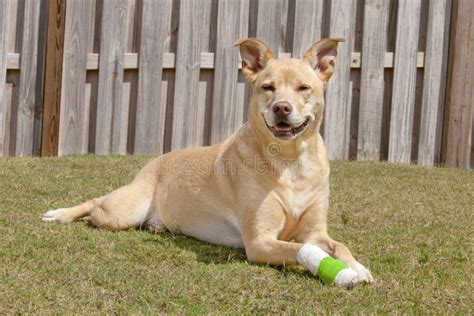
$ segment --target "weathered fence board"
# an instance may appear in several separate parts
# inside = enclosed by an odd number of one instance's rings
[[[399,0],[398,5],[398,13],[396,43],[394,74],[394,82],[392,100],[389,145],[389,153],[388,158],[390,162],[409,163],[411,160],[411,153],[415,95],[416,81],[416,60],[417,54],[420,17],[421,0]]]
[[[49,2],[48,25],[46,57],[44,93],[42,125],[41,152],[41,156],[56,156],[58,152],[59,116],[60,112],[61,90],[61,83],[64,43],[65,11],[66,1],[54,0]]]
[[[283,10],[284,1],[266,0],[258,1],[257,25],[256,32],[256,36],[266,42],[273,52],[276,58],[279,56],[280,38],[281,25]]]
[[[37,155],[41,138],[42,155],[54,154],[65,155],[91,152],[101,154],[159,154],[176,148],[214,144],[235,131],[246,119],[250,89],[239,71],[238,50],[232,44],[240,37],[258,37],[264,40],[279,58],[301,57],[307,48],[322,37],[342,37],[347,40],[339,46],[336,71],[326,91],[326,111],[322,131],[331,159],[385,160],[433,165],[445,161],[452,165],[465,166],[474,163],[472,141],[472,108],[469,92],[473,83],[467,78],[460,87],[444,80],[446,72],[464,74],[459,68],[470,69],[470,64],[456,59],[470,57],[468,29],[473,17],[468,14],[470,4],[461,0],[297,0],[231,0],[227,1],[205,0],[100,0],[67,0],[64,31],[58,14],[47,17],[48,1],[0,0],[0,151],[0,155]],[[49,36],[46,70],[43,74],[45,35]],[[65,1],[54,0],[50,3],[50,13],[59,5],[64,8]],[[64,36],[64,53],[61,61],[60,36]],[[450,23],[452,1],[456,17]],[[451,61],[447,68],[448,43]],[[456,32],[448,33],[452,23]],[[54,102],[60,97],[60,109]],[[459,25],[458,16],[466,21]],[[46,87],[42,98],[43,79]]]
[[[357,158],[360,160],[379,160],[381,148],[381,136],[383,107],[384,85],[384,68],[387,25],[389,3],[385,0],[367,0],[365,4],[362,60],[361,83],[358,134],[358,143]]]
[[[453,28],[448,69],[449,73],[448,81],[448,96],[446,104],[447,108],[446,119],[446,145],[445,161],[448,166],[457,166],[467,168],[472,167],[474,158],[472,149],[473,135],[474,105],[474,6],[474,2],[469,0],[460,0],[453,3]]]
[[[422,165],[431,165],[439,163],[441,143],[443,114],[444,108],[448,41],[448,35],[445,31],[450,22],[450,0],[432,0],[429,9],[427,37],[423,86],[423,92],[420,125],[420,135],[418,153],[418,163]]]
[[[161,92],[162,69],[164,49],[164,43],[166,36],[166,27],[169,23],[168,19],[168,15],[164,14],[172,4],[171,1],[161,1],[147,0],[142,2],[142,13],[141,24],[139,71],[137,108],[136,113],[136,122],[134,146],[134,152],[138,154],[160,154],[163,152],[166,111],[166,105],[161,102]]]
[[[321,39],[323,14],[323,0],[303,0],[299,1],[295,1],[294,35],[293,36],[293,58],[302,58],[307,49],[317,40]]]
[[[84,132],[89,130],[89,124],[83,124],[87,116],[84,110],[84,96],[86,80],[87,46],[88,41],[89,1],[69,1],[67,6],[66,17],[63,70],[60,121],[58,155],[65,155],[81,153],[87,153],[88,138],[84,136]]]
[[[9,0],[4,1],[0,1],[0,156],[8,155],[8,148],[5,147],[5,139],[6,129],[9,124],[7,123],[6,106],[7,108],[6,98],[7,88],[6,81],[7,65],[7,61],[9,26],[9,11],[10,5]]]
[[[238,88],[238,70],[236,66],[239,60],[239,55],[237,50],[233,45],[238,38],[245,37],[248,31],[246,20],[248,20],[248,1],[225,1],[219,6],[217,26],[217,34],[213,97],[211,143],[216,143],[233,133],[243,122],[243,115],[244,107],[237,102]]]
[[[204,122],[205,108],[200,108],[197,103],[198,97],[200,66],[201,40],[200,32],[201,28],[202,10],[203,9],[202,0],[183,0],[180,4],[179,29],[176,62],[176,78],[174,100],[175,104],[173,112],[172,149],[203,145],[204,141]]]
[[[125,153],[125,149],[120,147],[120,139],[128,137],[121,132],[121,117],[128,114],[123,112],[122,101],[123,67],[125,30],[128,8],[126,0],[104,0],[103,4],[104,5],[101,24],[101,37],[99,67],[99,83],[97,101],[96,134],[95,141],[95,152],[98,154]]]
[[[336,70],[328,85],[326,92],[324,127],[324,138],[326,146],[330,159],[336,159],[340,160],[347,159],[349,154],[350,130],[350,123],[351,111],[349,93],[350,65],[352,33],[351,28],[354,23],[354,10],[356,2],[353,0],[336,0],[331,2],[331,12],[329,36],[334,37],[344,38],[347,42],[340,43],[338,49],[338,54],[336,60]]]
[[[40,137],[38,127],[35,128],[35,124],[39,124],[39,120],[41,111],[42,95],[42,72],[41,65],[42,61],[39,57],[41,48],[39,41],[40,13],[42,5],[40,1],[27,1],[23,3],[24,7],[24,20],[22,32],[21,48],[20,73],[19,100],[16,121],[17,119],[15,150],[16,156],[30,156],[39,152]]]

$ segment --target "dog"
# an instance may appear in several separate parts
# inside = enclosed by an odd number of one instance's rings
[[[190,236],[210,243],[245,249],[249,262],[276,265],[298,265],[298,254],[307,245],[316,245],[333,257],[349,265],[358,275],[344,285],[359,283],[373,283],[370,271],[357,261],[345,245],[330,238],[327,231],[327,217],[329,194],[329,163],[323,140],[319,132],[323,117],[325,87],[335,69],[338,43],[345,40],[337,38],[324,39],[315,43],[307,50],[302,59],[278,59],[264,42],[254,37],[237,41],[242,61],[242,73],[252,87],[252,91],[247,122],[233,135],[213,146],[177,150],[163,155],[151,161],[139,171],[132,183],[103,196],[88,201],[75,207],[53,210],[43,214],[43,220],[65,223],[86,217],[97,227],[113,231],[135,228],[146,229],[156,233],[167,231]]]

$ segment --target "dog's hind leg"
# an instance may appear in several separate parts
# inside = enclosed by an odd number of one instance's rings
[[[164,224],[159,217],[159,215],[157,211],[153,210],[151,210],[147,219],[144,223],[141,228],[145,229],[153,233],[160,233],[168,231],[167,227]]]
[[[50,211],[43,215],[43,221],[57,221],[63,223],[67,223],[86,216],[89,216],[91,223],[100,228],[113,231],[121,230],[135,227],[136,228],[142,227],[152,212],[150,209],[153,191],[148,187],[144,187],[133,182],[132,184],[122,187],[102,197],[91,200],[75,207]]]
[[[69,208],[63,208],[49,211],[43,214],[42,221],[58,221],[62,223],[67,223],[84,217],[89,216],[96,203],[97,199],[93,199],[79,205]]]
[[[114,231],[132,228],[139,228],[143,226],[151,212],[152,192],[147,192],[147,190],[141,186],[132,184],[123,187],[107,195],[98,201],[92,210],[90,216],[91,223],[96,226],[104,229]]]

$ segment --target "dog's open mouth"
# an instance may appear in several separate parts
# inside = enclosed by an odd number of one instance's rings
[[[280,138],[289,139],[293,138],[298,134],[305,130],[305,129],[308,125],[310,121],[310,117],[307,117],[303,123],[295,127],[294,127],[289,124],[285,122],[280,122],[273,126],[271,126],[267,123],[265,119],[264,119],[268,129],[272,132],[274,136]]]

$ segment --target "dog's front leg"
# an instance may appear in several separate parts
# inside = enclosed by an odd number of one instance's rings
[[[348,247],[341,243],[332,239],[327,233],[326,212],[326,203],[315,204],[308,209],[300,220],[300,223],[298,227],[298,234],[294,241],[304,244],[317,245],[331,256],[347,264],[358,273],[358,277],[354,282],[374,283],[374,279],[370,271],[355,259]]]
[[[276,203],[272,203],[267,201],[260,206],[257,210],[250,210],[246,211],[241,220],[242,231],[241,232],[247,256],[250,262],[277,265],[291,265],[297,263],[297,254],[303,245],[299,243],[292,243],[277,239],[285,225],[285,214],[281,206]]]
[[[373,283],[374,279],[370,271],[355,259],[350,251],[347,246],[339,242],[332,239],[326,234],[317,234],[307,236],[307,238],[302,239],[301,242],[305,244],[310,244],[315,245],[319,247],[325,251],[331,256],[342,261],[347,264],[353,269],[357,272],[358,276],[354,283],[364,282],[365,283]]]
[[[297,263],[296,257],[303,244],[293,243],[278,240],[271,236],[265,234],[246,243],[245,244],[245,248],[249,261],[255,263],[261,263],[275,265],[292,265]]]

